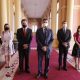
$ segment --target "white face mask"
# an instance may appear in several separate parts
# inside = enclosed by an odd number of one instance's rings
[[[67,27],[67,24],[63,24],[63,26],[66,30]]]
[[[48,25],[48,23],[42,23],[44,24],[42,25],[47,27]]]

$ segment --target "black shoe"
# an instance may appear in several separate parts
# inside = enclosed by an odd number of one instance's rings
[[[30,73],[30,70],[25,70],[26,73]]]
[[[5,66],[5,68],[10,68],[10,66]]]
[[[63,70],[66,71],[68,71],[66,70],[68,69],[63,67]]]
[[[38,79],[42,76],[41,72],[40,74],[39,72],[36,77]]]
[[[44,78],[48,79],[46,78],[48,78],[48,73],[44,73]]]

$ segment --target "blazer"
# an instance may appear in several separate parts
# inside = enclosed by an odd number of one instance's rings
[[[28,47],[30,47],[30,45],[32,38],[32,30],[29,28],[26,29],[26,36],[24,38],[24,35],[23,28],[21,28],[17,30],[17,37],[18,43],[18,47],[19,51],[21,49],[23,49],[23,44],[28,44]]]
[[[39,28],[36,33],[36,39],[37,45],[37,49],[40,49],[38,50],[42,49],[43,46],[47,46],[49,50],[50,50],[52,42],[53,42],[53,34],[51,29],[47,28],[46,29],[46,35],[44,35],[43,30],[43,28]]]
[[[59,43],[59,47],[65,47],[61,44],[64,42],[67,42],[68,46],[67,48],[69,48],[69,44],[71,37],[71,31],[68,29],[67,28],[65,33],[62,27],[61,29],[58,30],[57,36]]]

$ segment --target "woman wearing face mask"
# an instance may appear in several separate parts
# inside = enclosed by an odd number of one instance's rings
[[[74,35],[74,39],[75,43],[73,47],[72,54],[73,58],[74,56],[75,64],[75,68],[78,69],[79,69],[79,63],[80,51],[80,24],[77,29],[77,31]]]
[[[9,25],[7,24],[5,24],[4,27],[4,31],[3,31],[1,36],[2,44],[2,52],[5,56],[6,68],[9,68],[10,67],[10,63],[9,63],[11,56],[13,53],[13,47],[12,49],[13,41],[12,43],[13,39],[13,36],[9,29]]]

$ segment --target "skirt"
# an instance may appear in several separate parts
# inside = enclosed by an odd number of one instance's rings
[[[8,43],[2,43],[1,48],[1,53],[4,55],[13,55],[11,53],[11,49],[13,48],[9,47]]]
[[[73,47],[72,54],[72,56],[76,57],[80,57],[80,49],[76,43],[75,43]]]

